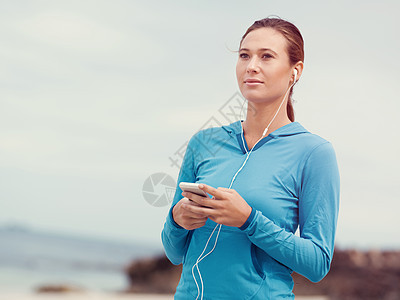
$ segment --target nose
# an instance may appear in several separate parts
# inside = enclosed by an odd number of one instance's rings
[[[255,73],[259,72],[259,62],[257,57],[255,56],[249,60],[249,62],[247,66],[247,73],[255,72]]]

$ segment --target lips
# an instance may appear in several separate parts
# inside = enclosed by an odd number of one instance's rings
[[[247,79],[243,82],[249,87],[262,85],[260,84],[262,84],[264,83],[260,80],[256,79]]]
[[[246,83],[262,83],[264,82],[258,79],[247,79],[243,81]]]
[[[245,82],[248,83],[262,83],[262,81],[257,79],[246,79]]]

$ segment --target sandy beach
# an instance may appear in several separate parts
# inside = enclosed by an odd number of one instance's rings
[[[88,299],[99,300],[161,300],[172,300],[174,295],[166,295],[144,294],[119,294],[103,293],[85,292],[80,293],[67,293],[63,294],[51,293],[34,294],[24,293],[0,293],[0,300],[57,300],[61,299],[70,300],[84,300]],[[329,297],[319,296],[310,296],[306,297],[304,296],[300,297],[300,296],[295,298],[298,300],[329,300]]]
[[[65,293],[61,294],[57,293],[43,293],[39,294],[31,293],[10,293],[0,294],[0,300],[55,300],[63,299],[67,300],[87,300],[85,299],[94,300],[133,300],[169,300],[173,299],[173,295],[164,295],[142,294],[137,295],[131,294],[118,294],[108,293],[86,292],[80,293]]]

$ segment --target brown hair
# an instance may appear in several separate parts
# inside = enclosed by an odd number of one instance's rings
[[[293,24],[287,21],[280,18],[272,17],[274,18],[265,18],[254,22],[247,30],[240,41],[240,46],[246,36],[252,31],[256,29],[263,28],[270,28],[274,29],[280,33],[286,38],[287,42],[287,50],[291,66],[300,61],[304,61],[304,42],[301,34],[298,28]],[[292,87],[289,93],[287,105],[287,111],[288,117],[292,122],[295,120],[294,111],[292,103],[292,99],[293,87]]]

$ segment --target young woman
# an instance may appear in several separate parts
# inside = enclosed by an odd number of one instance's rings
[[[240,43],[236,72],[239,87],[242,94],[250,103],[245,121],[238,121],[226,126],[203,130],[195,134],[190,140],[177,181],[201,183],[200,188],[213,197],[209,198],[184,192],[178,187],[162,233],[162,239],[166,254],[173,264],[183,264],[182,274],[174,299],[294,299],[291,272],[295,271],[315,282],[320,281],[329,270],[333,252],[339,202],[339,174],[334,150],[328,141],[308,131],[294,119],[291,97],[293,86],[302,74],[304,57],[303,39],[299,31],[293,24],[278,18],[267,18],[255,22],[245,33]],[[300,236],[294,234],[299,226]]]

